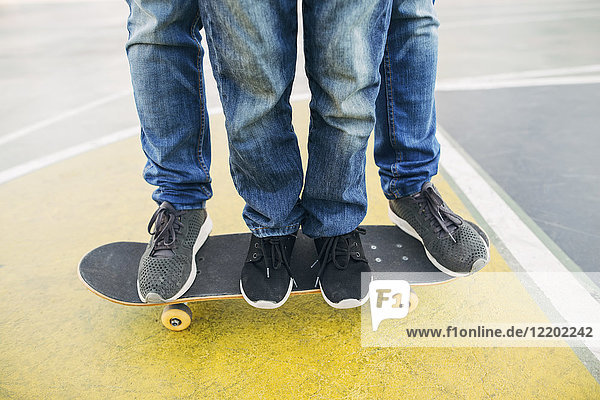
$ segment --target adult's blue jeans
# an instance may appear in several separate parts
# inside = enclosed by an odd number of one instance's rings
[[[380,67],[382,82],[376,106],[377,121],[375,131],[375,161],[378,166],[383,192],[388,199],[393,199],[419,192],[423,183],[429,181],[437,173],[440,151],[440,146],[435,136],[436,128],[436,118],[434,94],[437,66],[438,40],[437,31],[439,24],[432,0],[394,0],[384,57]]]
[[[179,210],[204,208],[206,202],[212,195],[210,174],[210,140],[208,115],[205,104],[204,77],[202,63],[204,51],[201,45],[200,31],[202,27],[197,0],[164,1],[160,0],[127,0],[130,10],[127,25],[129,36],[126,46],[136,106],[141,124],[141,141],[147,160],[143,175],[147,182],[157,187],[152,196],[158,203],[169,201]]]
[[[144,173],[145,180],[158,187],[152,197],[158,202],[169,201],[179,209],[202,208],[211,196],[209,171],[210,155],[207,114],[205,109],[200,29],[204,20],[210,40],[213,66],[219,85],[229,133],[232,175],[237,188],[248,203],[243,215],[251,230],[260,237],[290,233],[303,223],[304,232],[315,237],[346,233],[358,225],[366,213],[366,193],[364,183],[364,147],[373,122],[373,101],[379,79],[376,72],[380,63],[384,80],[377,102],[376,155],[386,196],[391,198],[414,190],[416,180],[402,189],[401,165],[411,160],[402,151],[407,135],[394,136],[396,124],[417,122],[428,127],[414,129],[423,137],[435,133],[435,111],[433,107],[437,22],[432,8],[417,7],[420,1],[396,1],[393,8],[385,59],[381,64],[381,33],[387,28],[385,2],[346,5],[333,2],[304,2],[306,68],[312,93],[308,167],[302,200],[298,196],[302,187],[302,171],[290,117],[289,94],[294,72],[296,25],[295,2],[272,2],[271,7],[235,2],[201,3],[181,1],[174,5],[152,0],[128,0],[131,12],[128,22],[129,36],[127,47],[136,102],[142,127],[142,144],[148,160]],[[411,67],[411,53],[423,51],[416,43],[426,44],[426,49],[433,57],[418,57],[421,74],[410,74],[425,81],[406,81],[408,97],[394,96],[398,81],[393,74],[403,65]],[[412,154],[420,153],[420,168],[426,168],[427,172],[412,171],[413,176],[425,181],[436,172],[439,149],[424,149],[425,139],[420,139]],[[424,85],[432,94],[422,96],[422,107],[430,113],[424,118],[417,112],[407,116],[390,113],[396,102],[415,102],[415,87],[425,94]],[[422,21],[419,37],[424,40],[414,42],[410,29],[394,29],[394,24],[411,22],[414,29],[416,20]],[[270,24],[248,23],[257,17],[268,20]],[[407,49],[397,58],[395,46]],[[411,7],[399,7],[403,4],[415,4]]]

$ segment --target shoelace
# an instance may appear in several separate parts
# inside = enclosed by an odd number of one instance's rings
[[[287,259],[283,240],[278,237],[266,237],[264,238],[260,238],[260,244],[266,268],[266,277],[270,278],[270,268],[276,270],[283,266],[287,271],[289,275],[293,280],[296,287],[296,282],[293,278],[288,259]]]
[[[328,262],[332,261],[334,266],[339,270],[343,270],[347,268],[349,264],[351,256],[351,244],[352,240],[349,234],[332,237],[326,239],[317,259],[313,265],[320,261],[320,268],[317,274],[315,285],[316,288]],[[366,229],[358,227],[355,231],[362,235],[366,234]],[[337,261],[338,256],[343,256],[343,261],[341,264]],[[341,239],[346,246],[337,246],[340,244]]]
[[[176,239],[176,235],[183,226],[179,218],[185,211],[177,211],[174,207],[164,202],[155,212],[152,216],[148,225],[148,230],[149,234],[154,235],[155,245],[154,251],[163,250],[173,250]],[[152,229],[153,224],[155,229],[153,231]]]
[[[433,185],[428,185],[416,196],[413,198],[420,204],[422,212],[425,214],[425,220],[434,222],[434,231],[437,235],[442,230],[448,234],[455,243],[457,242],[452,233],[458,229],[458,225],[462,224],[462,218],[450,210],[444,203],[442,198],[436,191]]]

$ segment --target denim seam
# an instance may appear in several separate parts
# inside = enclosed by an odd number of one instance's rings
[[[386,50],[384,56],[384,67],[386,90],[386,94],[388,105],[387,115],[388,121],[388,135],[390,135],[390,142],[394,151],[395,158],[395,162],[401,161],[401,157],[399,158],[396,150],[397,146],[396,138],[395,121],[394,117],[395,113],[394,106],[394,100],[392,82],[392,76],[389,46],[386,41]],[[394,171],[394,163],[389,167],[393,177],[390,183],[390,192],[396,196],[399,196],[399,191],[396,184],[397,182]]]
[[[200,64],[201,54],[201,45],[196,35],[196,29],[198,22],[200,19],[200,12],[198,9],[190,31],[191,36],[197,44],[198,52],[196,59],[196,65],[198,77],[198,86],[199,102],[201,114],[201,122],[200,129],[198,133],[196,157],[201,168],[208,178],[210,176],[209,171],[203,160],[202,153],[202,148],[204,139],[205,119],[205,113],[206,111],[204,102],[202,101],[203,97],[202,82],[203,84],[203,75]],[[205,195],[210,196],[210,194],[203,185],[200,185],[200,189]]]

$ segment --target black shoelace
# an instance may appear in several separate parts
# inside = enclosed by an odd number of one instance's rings
[[[425,214],[425,220],[432,223],[435,233],[439,235],[442,230],[447,233],[456,244],[456,241],[452,233],[458,229],[458,225],[462,224],[462,218],[453,212],[446,206],[441,197],[432,184],[422,190],[419,195],[413,197],[419,203],[421,211]]]
[[[270,278],[270,268],[277,270],[283,266],[287,271],[290,277],[293,278],[289,262],[287,258],[283,240],[279,237],[266,237],[264,238],[260,238],[260,245],[264,260],[266,269],[266,277]],[[295,287],[296,285],[295,279],[293,280]]]
[[[359,243],[353,241],[350,234],[326,238],[317,259],[313,265],[320,261],[320,268],[317,274],[315,285],[317,287],[326,266],[331,261],[336,268],[340,270],[344,270],[349,266],[351,255],[351,247],[357,247]],[[363,228],[357,228],[356,231],[362,235],[366,234],[366,230]],[[343,259],[342,263],[338,262],[338,256],[342,257]],[[341,247],[339,243],[343,243]]]
[[[175,247],[176,235],[183,226],[179,218],[185,211],[178,211],[169,204],[163,203],[155,212],[152,216],[148,225],[148,230],[149,234],[153,235],[155,243],[154,252],[161,250],[171,250]],[[151,229],[154,224],[154,230]]]

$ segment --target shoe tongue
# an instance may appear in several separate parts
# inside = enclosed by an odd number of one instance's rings
[[[166,237],[162,237],[156,244],[157,249],[153,252],[152,256],[156,258],[171,258],[175,256],[174,252],[164,244],[164,240],[170,240],[175,239],[170,237],[170,234],[165,230],[170,229],[166,226],[170,218],[166,215],[162,215],[157,222],[157,230],[162,234],[166,234]],[[178,232],[179,230],[176,225],[175,231]],[[166,232],[160,232],[164,230]]]
[[[172,250],[168,249],[163,249],[155,251],[153,256],[156,258],[172,258],[175,254]]]

